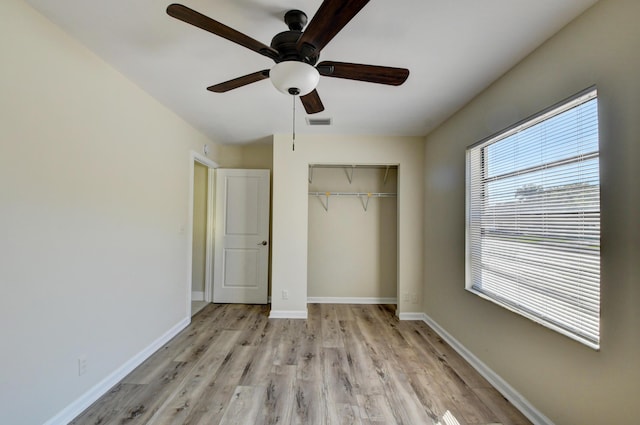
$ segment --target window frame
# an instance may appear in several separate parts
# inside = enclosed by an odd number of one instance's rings
[[[476,196],[487,197],[488,179],[486,174],[488,170],[485,148],[501,141],[515,134],[539,124],[551,118],[562,114],[593,99],[598,99],[598,94],[596,86],[592,86],[516,123],[481,140],[467,147],[465,153],[466,158],[465,201],[465,289],[470,292],[482,298],[579,342],[597,351],[600,349],[601,335],[601,315],[602,295],[598,292],[598,336],[595,342],[590,339],[556,324],[552,321],[512,304],[506,297],[493,296],[475,288],[472,273],[472,237],[471,233],[472,193],[472,174],[471,170],[474,166],[471,156],[474,150],[480,149],[478,162],[481,168],[479,172],[483,174],[481,188],[481,194]],[[598,167],[600,167],[600,137],[598,129],[598,145],[597,149]],[[602,186],[600,173],[598,173],[598,188],[600,195]],[[601,261],[601,246],[598,244],[598,260]],[[601,203],[599,199],[598,204],[598,214],[601,214]],[[601,286],[601,275],[598,275],[598,285]],[[513,172],[520,172],[526,169],[520,169]],[[599,115],[597,121],[599,129]],[[601,231],[598,236],[601,240]],[[601,223],[600,217],[597,224]]]

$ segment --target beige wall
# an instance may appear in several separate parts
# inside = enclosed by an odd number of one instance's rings
[[[173,327],[188,318],[188,193],[190,150],[201,152],[204,143],[210,144],[213,160],[218,160],[218,147],[20,0],[3,0],[0,4],[0,173],[0,277],[2,292],[0,298],[1,348],[0,353],[0,423],[16,425],[43,424]],[[78,356],[87,356],[87,373],[78,377]]]
[[[307,294],[309,201],[308,196],[308,164],[313,163],[336,164],[386,164],[399,165],[398,178],[398,222],[397,277],[399,294],[405,292],[421,296],[422,279],[423,161],[423,142],[421,138],[369,136],[341,136],[297,135],[296,149],[292,152],[290,135],[275,135],[273,157],[273,208],[272,271],[272,312],[293,312],[297,314],[306,314]],[[399,303],[399,313],[420,312],[422,308],[419,300],[405,302],[401,299]],[[283,300],[281,296],[282,290],[289,291],[289,300]]]
[[[365,212],[362,199],[355,197],[330,196],[327,211],[317,196],[308,196],[309,219],[308,224],[308,297],[319,297],[397,298],[397,201],[396,197],[382,198],[370,198]],[[379,192],[396,193],[396,169],[391,169],[384,184],[385,168],[355,167],[351,184],[344,168],[330,168],[314,167],[312,181],[309,185],[310,192]],[[323,195],[322,202],[327,202]]]
[[[637,22],[640,12],[640,2],[636,0],[602,0],[569,25],[427,137],[425,153],[425,312],[518,391],[545,415],[558,425],[618,424],[635,422],[640,415],[640,405],[637,398],[640,393],[640,271],[639,266],[640,168],[636,163],[640,158],[640,28]],[[465,147],[497,131],[593,84],[597,85],[599,96],[602,195],[601,306],[601,351],[596,351],[501,308],[464,290],[465,268]]]
[[[239,145],[221,146],[219,151],[222,158],[222,163],[218,164],[223,168],[267,169],[273,170],[273,145],[270,140],[269,142],[257,143],[246,145]]]
[[[205,289],[206,253],[207,220],[208,178],[208,167],[194,161],[194,183],[193,222],[192,255],[192,291],[200,292],[204,293]]]

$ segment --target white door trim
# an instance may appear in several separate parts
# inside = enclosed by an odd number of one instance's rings
[[[214,249],[215,235],[215,177],[216,179],[215,167],[209,167],[208,172],[207,201],[207,229],[205,255],[206,255],[205,270],[205,282],[204,301],[209,302],[207,303],[213,302],[213,259],[215,253]]]
[[[189,194],[187,224],[187,277],[186,281],[187,299],[186,309],[187,317],[191,318],[192,284],[192,259],[193,253],[192,249],[193,239],[193,213],[194,191],[194,163],[197,162],[211,169],[219,168],[218,164],[200,153],[194,151],[190,151],[189,156]],[[206,262],[205,279],[205,301],[211,301],[211,288],[212,262],[210,258],[213,252],[213,233],[212,224],[213,206],[212,198],[213,188],[209,185],[208,191],[207,214]],[[209,173],[209,183],[211,182],[211,170]],[[206,297],[208,293],[209,299]]]

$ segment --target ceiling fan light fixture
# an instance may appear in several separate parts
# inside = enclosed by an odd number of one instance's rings
[[[285,94],[297,96],[303,96],[311,92],[316,88],[319,81],[320,75],[316,68],[306,63],[297,61],[285,61],[276,64],[271,69],[269,73],[269,78],[276,89]]]

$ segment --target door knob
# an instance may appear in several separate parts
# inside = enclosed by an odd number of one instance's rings
[[[264,241],[258,243],[258,245],[266,246],[267,245],[267,241],[266,240],[262,240]]]

